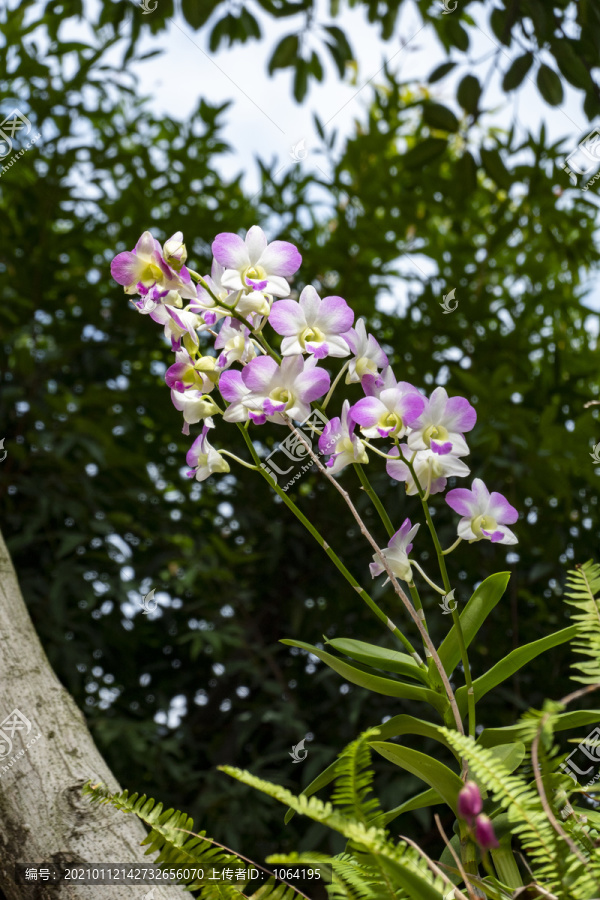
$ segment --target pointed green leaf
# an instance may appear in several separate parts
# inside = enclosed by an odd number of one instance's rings
[[[568,641],[577,635],[578,627],[573,625],[553,634],[515,649],[502,660],[473,682],[473,688],[476,702],[492,689],[518,671],[527,663],[545,651]],[[456,691],[456,699],[461,715],[465,715],[467,708],[467,689],[465,685]]]
[[[440,732],[437,726],[412,716],[403,714],[395,716],[377,727],[379,737],[383,740],[407,734],[411,734],[430,738],[445,745],[451,750],[445,738]]]
[[[390,672],[417,679],[428,685],[427,671],[421,667],[407,654],[397,651],[384,648],[360,640],[338,638],[340,639],[327,640],[328,644],[336,650],[364,664]]]
[[[285,68],[292,65],[298,54],[298,38],[296,34],[291,34],[284,37],[278,44],[273,53],[269,62],[268,69],[269,74],[273,74],[276,69]]]
[[[417,700],[429,703],[443,715],[447,702],[445,698],[433,691],[417,685],[412,685],[380,676],[352,665],[316,647],[304,642],[286,639],[280,642],[284,644],[304,649],[316,656],[348,681],[359,686],[386,696]]]
[[[435,102],[429,102],[423,105],[423,121],[432,128],[450,132],[457,132],[459,127],[458,120],[452,111],[443,105]]]
[[[444,152],[447,146],[447,140],[439,138],[426,138],[406,152],[402,158],[405,167],[410,168],[417,168],[425,165],[437,158]]]
[[[527,52],[514,60],[506,72],[503,79],[503,91],[508,92],[514,90],[522,83],[533,63],[533,53]]]
[[[377,827],[384,827],[400,815],[405,812],[416,810],[430,806],[443,804],[445,802],[435,789],[430,788],[419,794],[395,808],[372,820],[371,824]]]
[[[462,778],[438,760],[418,751],[391,743],[374,741],[368,744],[385,758],[408,771],[430,785],[456,814],[456,808],[458,793],[463,786]]]
[[[477,112],[479,101],[481,94],[481,87],[478,80],[475,76],[469,74],[463,77],[457,89],[457,99],[459,103],[468,113],[473,114]]]
[[[510,577],[510,572],[501,572],[490,576],[481,583],[467,603],[460,616],[465,644],[468,647],[489,615],[504,593]],[[452,672],[460,660],[460,649],[455,626],[453,626],[439,648],[439,655],[447,675]]]
[[[562,102],[564,94],[561,80],[558,74],[547,65],[542,64],[539,69],[537,75],[537,85],[541,95],[548,104],[552,106],[558,106]]]
[[[519,724],[497,728],[486,728],[479,737],[477,743],[483,747],[490,748],[503,744],[512,742],[521,738],[523,727]],[[600,716],[598,710],[578,710],[560,714],[555,718],[553,726],[554,731],[562,731],[594,724],[597,724]]]

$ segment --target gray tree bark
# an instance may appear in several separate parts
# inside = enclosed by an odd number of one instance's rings
[[[34,900],[101,900],[109,890],[111,900],[137,899],[170,900],[182,895],[182,889],[174,886],[126,885],[117,886],[37,883],[21,885],[14,883],[16,862],[59,865],[67,863],[151,863],[140,844],[147,832],[136,816],[124,814],[107,805],[91,804],[81,793],[82,786],[90,778],[104,782],[112,791],[119,791],[120,787],[95,746],[82,714],[51,668],[28,614],[7,548],[0,533],[0,887],[7,900],[22,898]]]

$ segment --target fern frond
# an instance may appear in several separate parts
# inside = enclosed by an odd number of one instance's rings
[[[600,591],[600,566],[589,559],[589,561],[568,573],[565,591],[566,602],[578,610],[572,617],[578,628],[578,636],[571,642],[574,651],[590,659],[574,662],[572,666],[582,674],[571,675],[572,680],[586,684],[600,683],[600,600],[597,596]]]
[[[397,893],[401,887],[413,900],[439,900],[443,895],[445,883],[441,878],[433,874],[419,853],[402,841],[395,844],[388,840],[384,830],[344,816],[337,811],[330,802],[324,802],[315,797],[297,796],[282,786],[268,782],[244,770],[226,765],[217,767],[237,780],[261,791],[297,812],[323,824],[343,835],[352,843],[353,854],[360,852],[368,854],[369,860],[374,866],[382,866],[385,871],[385,879],[388,890],[386,898],[402,896]]]
[[[334,788],[331,798],[335,806],[342,814],[360,821],[366,825],[382,813],[376,796],[366,798],[372,792],[374,774],[371,763],[371,751],[367,743],[379,735],[379,729],[375,727],[367,730],[345,748],[339,756]]]
[[[88,783],[82,790],[92,803],[108,804],[125,813],[131,813],[151,827],[151,832],[141,844],[147,847],[146,854],[159,853],[154,862],[162,868],[202,868],[209,878],[214,869],[219,872],[225,869],[243,869],[247,871],[252,867],[247,862],[206,836],[206,831],[193,835],[193,820],[184,813],[170,809],[163,811],[163,804],[145,795],[131,794],[126,790],[120,793],[112,793],[103,785],[92,785]],[[300,893],[292,888],[271,879],[254,890],[252,880],[216,881],[210,883],[190,882],[185,890],[200,890],[201,900],[238,900],[248,885],[253,887],[252,900],[291,900]]]

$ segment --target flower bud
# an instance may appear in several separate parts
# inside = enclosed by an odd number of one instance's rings
[[[468,781],[458,794],[458,815],[470,823],[481,811],[483,807],[481,795],[478,787],[476,783],[472,781]]]
[[[163,248],[165,261],[178,273],[186,261],[187,257],[187,250],[183,240],[183,236],[182,232],[178,232],[166,241]]]
[[[487,816],[482,814],[477,816],[475,827],[475,838],[478,844],[483,850],[487,850],[499,847],[499,843],[495,835],[491,819]]]

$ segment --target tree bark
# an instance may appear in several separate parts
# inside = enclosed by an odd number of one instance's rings
[[[107,805],[91,804],[81,793],[82,785],[91,778],[104,782],[112,791],[119,791],[120,787],[95,746],[82,714],[51,668],[28,614],[8,551],[0,532],[0,886],[6,900],[25,898],[33,900],[95,900],[106,895],[105,885],[78,885],[62,881],[57,885],[40,882],[22,885],[15,883],[15,862],[54,865],[73,863],[151,863],[140,844],[147,833],[136,816],[124,814]],[[171,900],[182,895],[182,887],[139,885],[109,886],[111,900],[140,899],[149,893],[153,900]]]

